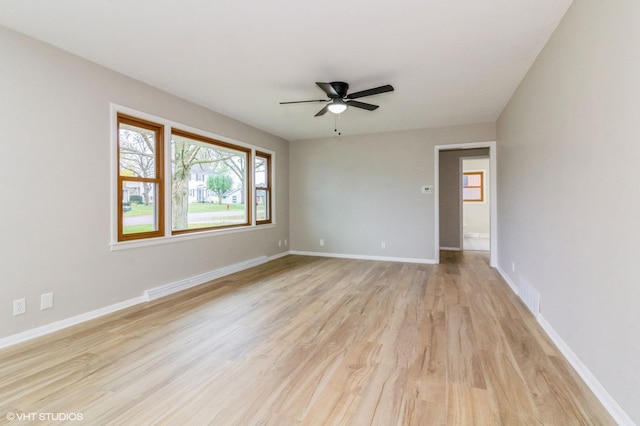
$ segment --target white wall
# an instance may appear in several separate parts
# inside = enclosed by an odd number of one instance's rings
[[[484,171],[484,202],[467,202],[463,203],[463,222],[465,226],[463,229],[465,235],[488,237],[490,232],[490,163],[488,158],[480,159],[467,159],[463,160],[463,171]]]
[[[607,391],[636,423],[640,423],[638,396],[640,381],[640,299],[640,190],[637,165],[640,153],[640,2],[633,0],[596,1],[576,0],[502,114],[497,123],[498,175],[499,265],[516,284],[522,277],[541,292],[541,314]],[[511,272],[512,261],[517,271]]]
[[[2,248],[0,258],[0,338],[140,296],[148,289],[264,255],[271,256],[288,248],[278,248],[277,240],[288,237],[288,142],[165,93],[42,43],[0,27],[0,126],[2,130],[0,164],[1,211],[0,230]],[[121,251],[110,251],[111,172],[110,167],[110,102],[139,110],[220,135],[276,151],[276,192],[277,226],[272,228]],[[43,311],[39,309],[40,293],[55,292],[55,309]],[[12,299],[27,298],[27,315],[12,316]]]
[[[354,136],[292,142],[290,147],[291,201],[291,241],[293,250],[364,256],[374,256],[418,260],[434,260],[434,195],[421,194],[421,185],[434,185],[434,149],[435,145],[470,142],[491,141],[495,140],[495,125],[490,123],[473,125]],[[319,239],[324,239],[326,245],[320,246]],[[381,242],[386,242],[386,249],[381,248]]]

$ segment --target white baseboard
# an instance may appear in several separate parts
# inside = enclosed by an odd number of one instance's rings
[[[252,259],[227,266],[202,274],[186,278],[178,281],[153,288],[145,291],[145,296],[146,300],[150,301],[182,291],[231,274],[237,272],[268,262],[270,259],[266,256],[262,256],[257,258]]]
[[[143,296],[131,299],[48,324],[0,339],[0,349],[6,347],[10,346],[67,328],[123,309],[181,291],[200,284],[271,261],[289,254],[289,252],[283,252],[269,257],[264,256],[224,267],[209,272],[145,291]]]
[[[431,264],[436,264],[436,260],[432,259],[408,258],[392,257],[348,254],[319,252],[299,251],[292,251],[289,253],[296,255],[341,258],[349,259],[370,260],[380,261],[403,262],[408,263]]]
[[[490,238],[490,234],[474,233],[464,233],[464,238]]]
[[[284,257],[291,254],[291,252],[289,251],[284,251],[286,252],[282,252],[275,255],[270,256],[267,258],[267,262],[283,257]]]
[[[619,425],[630,426],[636,426],[633,421],[619,405],[573,351],[570,347],[545,319],[541,313],[538,317],[538,322],[546,333],[554,343],[591,390],[609,413]]]
[[[550,338],[580,377],[594,394],[617,423],[622,426],[635,426],[634,422],[618,404],[575,353],[571,348],[553,328],[550,323],[546,320],[542,314],[538,314],[536,319],[549,338]],[[510,287],[515,294],[518,295],[518,287],[500,267],[496,267],[497,270]]]
[[[497,266],[496,269],[505,281],[510,287],[515,294],[519,296],[518,286],[517,286],[500,266]]]
[[[142,303],[147,300],[143,297],[137,297],[105,307],[58,321],[13,335],[0,339],[0,348],[11,346],[28,340],[58,331],[120,310]]]
[[[462,248],[458,247],[440,247],[440,250],[447,251],[462,251]]]

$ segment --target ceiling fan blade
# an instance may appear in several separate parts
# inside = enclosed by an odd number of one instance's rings
[[[376,110],[374,109],[380,108],[378,107],[380,106],[367,103],[365,103],[357,101],[347,100],[345,103],[349,106],[364,109],[371,111]]]
[[[321,116],[325,114],[328,110],[328,105],[325,105],[325,107],[319,111],[319,112],[315,114],[315,117]]]
[[[316,82],[316,85],[320,87],[330,98],[340,97],[340,96],[334,87],[329,83]]]
[[[366,90],[353,93],[348,95],[346,99],[354,99],[362,97],[369,96],[389,92],[395,89],[390,85],[385,85],[379,87]]]
[[[280,102],[281,105],[288,104],[307,103],[328,102],[327,101],[326,99],[322,100],[312,100],[300,101],[296,101]]]

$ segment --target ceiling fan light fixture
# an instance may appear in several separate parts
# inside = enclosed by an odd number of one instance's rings
[[[334,99],[328,106],[328,110],[331,112],[335,114],[339,114],[343,112],[347,109],[347,106],[345,102],[340,99]]]

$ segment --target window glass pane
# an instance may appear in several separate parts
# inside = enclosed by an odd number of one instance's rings
[[[255,183],[256,187],[267,187],[267,162],[266,158],[256,157],[255,162]]]
[[[469,188],[463,188],[463,196],[465,201],[478,201],[482,200],[482,192],[481,188],[467,187]]]
[[[157,195],[157,186],[152,183],[133,181],[125,181],[122,183],[123,207],[123,234],[131,234],[158,231],[158,217],[156,205]]]
[[[248,215],[246,201],[246,177],[247,153],[230,148],[216,145],[178,134],[173,134],[171,143],[172,179],[171,185],[172,201],[172,230],[182,230],[248,224]]]
[[[147,178],[156,178],[155,149],[156,144],[155,135],[155,131],[131,125],[124,123],[120,123],[119,130],[119,156],[120,160],[119,169],[120,176],[133,176]]]
[[[256,221],[262,221],[269,220],[269,191],[260,189],[256,190]]]
[[[466,176],[468,179],[468,183],[464,186],[477,187],[478,187],[482,185],[482,183],[481,179],[482,175],[480,174],[470,174]]]
[[[271,156],[267,154],[256,152],[254,167],[255,187],[256,219],[257,224],[271,223],[271,207],[270,203],[271,193]]]

